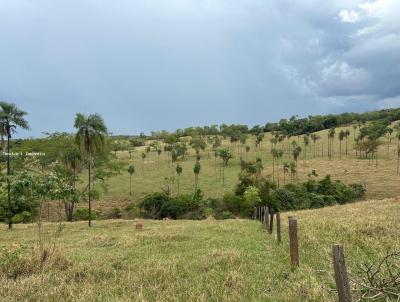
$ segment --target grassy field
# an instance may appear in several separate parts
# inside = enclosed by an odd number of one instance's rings
[[[98,221],[89,229],[86,222],[66,223],[56,244],[56,253],[50,254],[42,270],[34,267],[37,262],[33,248],[37,241],[37,227],[33,225],[16,225],[13,231],[7,231],[4,225],[0,231],[1,262],[0,295],[2,301],[225,301],[334,301],[335,297],[331,260],[331,246],[335,243],[344,243],[347,263],[350,273],[357,275],[356,266],[362,263],[376,262],[388,250],[400,250],[400,202],[396,199],[386,199],[282,214],[283,242],[278,246],[274,235],[267,234],[258,222],[249,220],[161,221],[134,221],[120,220]],[[298,219],[300,254],[300,268],[292,270],[289,265],[287,215],[295,215]],[[15,278],[4,276],[7,271],[6,250],[13,256],[8,257],[20,275]],[[47,223],[44,230],[55,230],[56,224]],[[139,222],[143,224],[143,230],[136,230],[134,225]]]
[[[355,156],[353,135],[354,131],[353,127],[343,127],[337,128],[334,144],[334,154],[330,161],[327,156],[327,130],[317,133],[321,138],[316,144],[314,158],[314,146],[311,140],[307,149],[306,160],[303,151],[298,160],[298,181],[306,180],[311,171],[315,169],[320,178],[330,173],[334,179],[338,179],[348,183],[363,183],[366,187],[366,199],[378,199],[399,196],[400,192],[399,186],[400,176],[396,175],[397,141],[394,136],[388,150],[386,137],[381,139],[382,143],[379,149],[378,158],[378,167],[366,159],[360,159]],[[95,202],[95,207],[99,209],[106,209],[125,205],[133,201],[138,201],[146,194],[166,188],[168,182],[165,178],[175,177],[171,187],[173,195],[177,193],[177,186],[175,169],[176,163],[172,166],[167,154],[163,152],[158,159],[157,152],[151,151],[143,162],[141,155],[146,147],[138,147],[130,159],[127,151],[118,152],[117,157],[125,163],[126,168],[121,174],[110,179],[108,192],[102,195],[101,199]],[[240,169],[239,159],[241,155],[245,160],[253,160],[261,156],[264,168],[263,174],[271,177],[272,171],[271,140],[271,134],[267,133],[259,149],[255,151],[254,144],[254,137],[249,137],[246,144],[252,148],[248,153],[238,146],[231,146],[227,139],[223,141],[223,145],[232,148],[234,156],[225,170],[225,183],[223,187],[220,175],[219,161],[216,162],[210,147],[205,151],[201,153],[201,169],[199,177],[199,186],[206,196],[221,197],[224,193],[233,189],[237,182]],[[177,162],[184,168],[180,180],[180,193],[193,193],[194,179],[193,168],[196,158],[194,150],[189,147],[189,155]],[[338,135],[339,131],[349,129],[351,133],[348,142],[348,156],[345,155],[345,139],[342,143],[342,156],[340,156]],[[133,194],[129,196],[129,175],[126,170],[129,164],[134,164],[136,171],[132,178],[132,186]],[[293,160],[289,157],[288,146],[289,142],[286,138],[280,147],[284,150],[283,160]],[[296,140],[304,150],[303,137],[292,137],[291,141]],[[280,171],[280,182],[283,183],[283,175]],[[286,174],[286,181],[290,178]]]

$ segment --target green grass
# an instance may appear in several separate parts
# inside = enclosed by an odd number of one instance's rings
[[[241,301],[334,301],[336,294],[330,290],[334,287],[331,260],[331,246],[335,243],[344,244],[349,271],[355,275],[357,265],[365,262],[376,261],[388,250],[400,249],[400,230],[399,226],[400,204],[396,199],[363,202],[314,210],[282,214],[283,241],[281,245],[277,244],[274,235],[266,234],[259,222],[248,220],[163,221],[137,220],[133,221],[121,220],[95,221],[93,228],[88,228],[86,222],[67,223],[57,242],[58,258],[69,264],[49,266],[42,271],[34,271],[13,279],[0,276],[0,296],[3,301]],[[4,226],[0,231],[0,247],[13,250],[23,247],[25,257],[32,257],[31,248],[37,243],[37,229],[35,225],[16,225],[14,231],[7,231]],[[292,270],[289,264],[287,215],[295,215],[298,219],[300,254],[300,268]],[[45,224],[45,230],[54,230],[55,224]],[[143,230],[135,230],[135,223],[143,223]]]

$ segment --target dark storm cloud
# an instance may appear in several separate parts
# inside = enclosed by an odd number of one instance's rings
[[[362,1],[322,1],[201,0],[84,1],[16,0],[0,0],[0,98],[14,102],[29,112],[32,130],[28,135],[38,135],[41,131],[70,130],[75,112],[98,112],[103,115],[111,131],[118,133],[129,133],[215,123],[263,123],[296,114],[304,115],[351,110],[359,111],[386,106],[397,106],[400,102],[400,87],[397,83],[400,73],[400,11],[396,1],[382,0],[369,3]]]

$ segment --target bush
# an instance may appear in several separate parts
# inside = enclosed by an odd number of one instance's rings
[[[145,196],[143,200],[139,205],[140,208],[143,209],[145,217],[154,219],[158,219],[162,218],[161,215],[161,210],[164,204],[169,202],[170,197],[167,194],[163,193],[157,192]]]
[[[353,191],[354,197],[358,199],[364,197],[366,190],[364,186],[364,185],[357,183],[353,184],[350,185],[350,186]]]
[[[76,221],[89,220],[89,210],[86,208],[75,209],[73,216],[73,220]],[[91,219],[94,220],[96,220],[98,213],[94,211],[92,211],[91,215]]]
[[[215,213],[214,215],[214,210],[212,208],[206,207],[208,208],[204,208],[203,211],[203,215],[205,218],[214,217]]]
[[[366,192],[362,185],[357,184],[349,186],[337,180],[333,182],[328,174],[326,177],[319,181],[313,180],[309,180],[306,182],[298,184],[288,184],[283,189],[279,189],[275,191],[276,196],[280,203],[280,210],[296,210],[312,208],[320,208],[326,206],[330,206],[338,203],[343,204],[354,201],[356,198],[360,198]]]
[[[197,190],[194,194],[190,194],[180,195],[175,197],[171,197],[164,193],[154,193],[146,196],[142,202],[140,203],[139,207],[144,210],[144,216],[154,219],[161,219],[167,217],[175,219],[179,218],[186,217],[191,213],[192,217],[202,217],[201,210],[204,203],[202,202],[203,196],[202,190]]]
[[[14,224],[23,223],[31,223],[34,221],[32,213],[27,211],[23,211],[23,212],[16,214],[13,216],[12,220]]]
[[[228,211],[223,211],[220,216],[217,217],[217,219],[234,219],[235,217],[235,216],[232,212]]]

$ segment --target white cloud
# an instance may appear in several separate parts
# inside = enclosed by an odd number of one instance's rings
[[[338,14],[342,22],[351,23],[355,23],[359,21],[360,19],[360,14],[357,12],[353,10],[343,10],[338,13],[340,14]]]

